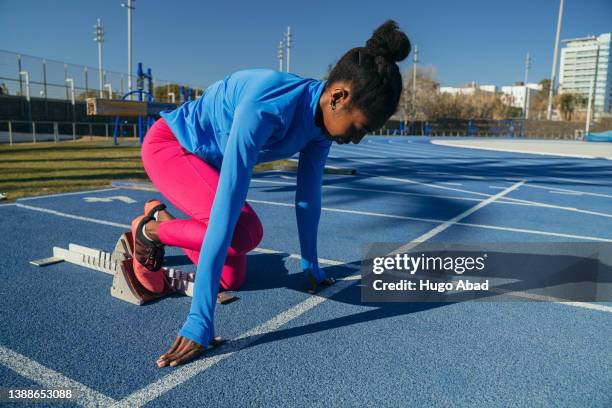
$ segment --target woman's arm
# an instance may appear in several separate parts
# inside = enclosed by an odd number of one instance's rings
[[[331,141],[324,140],[310,142],[300,153],[297,175],[297,185],[295,199],[296,216],[301,250],[301,267],[303,271],[311,270],[318,284],[326,278],[325,273],[318,267],[317,240],[318,225],[321,211],[321,194],[323,173],[326,159],[331,145]]]
[[[207,231],[201,249],[195,278],[193,298],[189,315],[179,334],[202,345],[208,345],[214,336],[214,312],[223,266],[232,238],[235,227],[246,198],[254,164],[263,145],[281,123],[280,117],[274,113],[273,108],[265,105],[248,102],[242,102],[235,110],[232,125],[223,158],[217,190],[212,207]]]

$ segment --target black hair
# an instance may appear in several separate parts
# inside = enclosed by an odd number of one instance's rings
[[[388,20],[375,30],[372,36],[366,43],[365,47],[357,47],[350,50],[341,58],[330,73],[327,81],[328,87],[339,81],[344,81],[351,84],[352,93],[349,109],[358,108],[364,113],[369,123],[369,129],[374,130],[380,128],[397,109],[402,89],[402,79],[397,62],[404,60],[410,52],[411,44],[406,34],[399,30],[397,23],[392,20]]]

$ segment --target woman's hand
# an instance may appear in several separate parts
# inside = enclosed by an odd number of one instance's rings
[[[207,348],[198,343],[181,336],[177,336],[177,337],[170,349],[157,360],[158,367],[164,367],[168,365],[173,366],[186,363],[196,358],[204,352]],[[223,343],[221,337],[217,336],[210,343],[211,348]]]

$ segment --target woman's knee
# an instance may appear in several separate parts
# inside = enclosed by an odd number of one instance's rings
[[[257,247],[263,238],[263,226],[257,215],[253,212],[243,212],[238,220],[231,245],[233,250],[238,253],[245,253],[250,251]]]

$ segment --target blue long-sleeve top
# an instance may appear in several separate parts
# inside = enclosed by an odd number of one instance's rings
[[[207,345],[214,336],[214,312],[223,264],[231,242],[233,232],[246,198],[252,174],[252,168],[256,164],[290,157],[299,152],[295,201],[296,214],[301,251],[301,268],[312,272],[319,282],[326,278],[317,261],[317,231],[321,208],[321,189],[324,166],[331,144],[323,130],[315,124],[315,115],[326,81],[303,78],[293,74],[264,69],[250,69],[236,72],[210,85],[199,99],[185,104],[174,110],[162,112],[162,116],[183,147],[220,170],[220,177],[198,263],[190,312],[179,334],[202,345]]]

